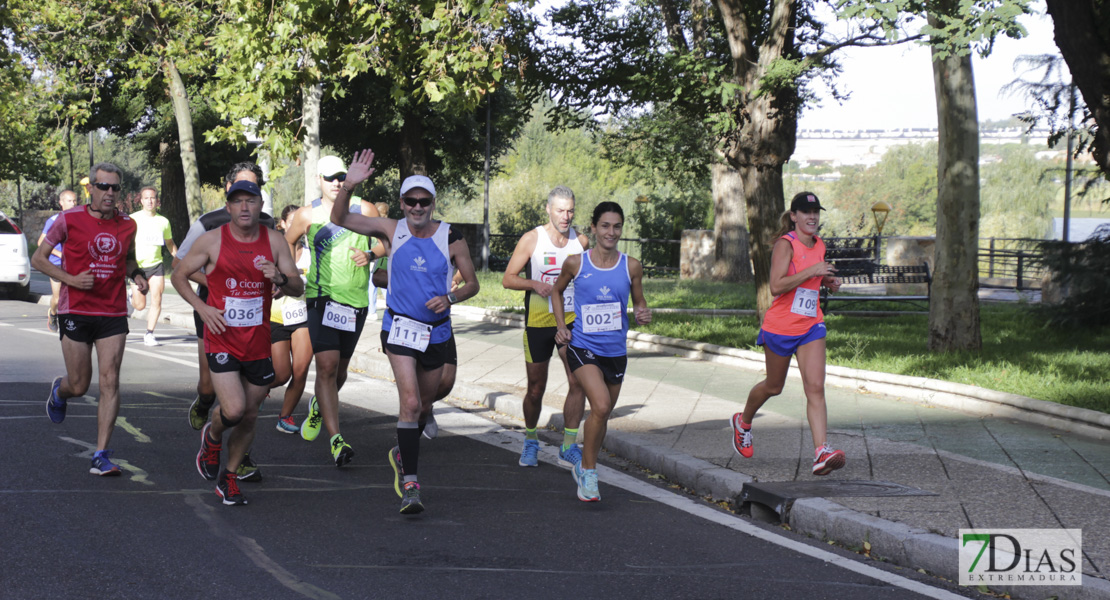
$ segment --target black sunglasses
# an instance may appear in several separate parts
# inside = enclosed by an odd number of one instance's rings
[[[117,184],[112,184],[100,182],[95,182],[91,184],[101,191],[106,191],[111,190],[117,192],[121,190],[121,185]]]
[[[427,207],[434,201],[434,197],[415,198],[402,196],[402,200],[406,205],[410,207],[414,207],[418,205],[422,207]]]
[[[321,176],[325,181],[330,182],[338,181],[340,182],[344,182],[346,177],[346,173],[339,173],[329,176]]]

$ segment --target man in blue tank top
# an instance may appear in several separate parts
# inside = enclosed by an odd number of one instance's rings
[[[421,430],[420,417],[429,413],[441,381],[452,340],[450,306],[478,294],[479,287],[466,241],[446,223],[432,220],[435,203],[435,186],[427,176],[412,175],[402,182],[400,196],[404,220],[365,216],[344,210],[347,196],[354,187],[372,174],[373,151],[365,150],[356,154],[348,169],[345,185],[331,212],[332,223],[358,233],[389,240],[387,310],[383,319],[381,337],[384,350],[391,364],[399,394],[398,443],[388,454],[394,473],[394,487],[402,502],[400,512],[409,515],[424,511],[417,476]],[[457,267],[466,283],[451,293],[452,263]]]

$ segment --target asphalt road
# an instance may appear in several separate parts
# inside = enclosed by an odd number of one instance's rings
[[[200,438],[185,416],[195,388],[195,343],[188,331],[160,328],[161,347],[144,348],[140,331],[131,333],[122,368],[122,408],[111,446],[126,469],[122,477],[102,478],[87,474],[95,440],[96,382],[85,399],[72,399],[65,422],[50,424],[43,408],[50,380],[64,371],[57,336],[45,331],[44,306],[0,301],[0,435],[5,449],[0,478],[0,598],[195,598],[218,595],[251,598],[807,598],[943,598],[968,592],[904,569],[894,569],[848,552],[742,519],[615,464],[601,471],[601,503],[578,502],[570,472],[547,462],[532,470],[516,466],[521,435],[477,414],[480,409],[440,408],[441,437],[422,444],[420,477],[427,511],[416,517],[401,517],[386,456],[394,441],[396,396],[391,383],[352,374],[341,396],[360,405],[341,408],[344,436],[355,448],[354,462],[340,470],[332,465],[324,436],[312,443],[275,431],[280,392],[264,405],[253,454],[263,471],[263,482],[241,484],[249,506],[225,507],[193,465]],[[544,446],[544,458],[553,458],[553,448]]]

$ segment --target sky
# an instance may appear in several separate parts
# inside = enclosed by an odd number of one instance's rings
[[[843,70],[838,77],[840,91],[850,93],[850,99],[841,104],[831,98],[819,83],[815,90],[822,98],[818,105],[808,107],[801,115],[799,127],[805,129],[867,129],[936,128],[937,122],[929,48],[918,44],[908,43],[892,47],[850,48],[840,53]],[[973,57],[973,69],[976,81],[979,121],[1002,120],[1029,108],[1026,99],[1018,95],[1000,97],[999,90],[1018,77],[1013,68],[1014,59],[1021,55],[1059,54],[1053,39],[1051,19],[1045,13],[1044,0],[1034,0],[1033,11],[1038,14],[1024,16],[1020,20],[1029,32],[1021,41],[999,36],[991,55],[987,58]],[[565,0],[539,0],[531,11],[541,16],[553,7],[562,5]]]
[[[805,129],[862,129],[935,128],[937,124],[936,108],[929,51],[927,47],[910,43],[892,47],[847,49],[842,55],[843,72],[838,76],[840,91],[852,93],[849,101],[839,104],[825,93],[821,106],[804,110],[798,127]],[[992,54],[985,59],[973,55],[973,71],[975,75],[979,121],[1002,120],[1029,108],[1027,99],[1019,95],[1004,97],[999,94],[1001,88],[1018,77],[1013,68],[1014,59],[1021,55],[1033,55],[1059,52],[1053,40],[1052,21],[1044,12],[1043,1],[1033,7],[1041,14],[1025,16],[1020,20],[1030,35],[1020,40],[1001,37],[997,40]]]

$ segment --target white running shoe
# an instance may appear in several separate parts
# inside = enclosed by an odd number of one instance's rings
[[[144,336],[144,345],[151,347],[160,345],[155,336],[153,332],[147,332]]]

